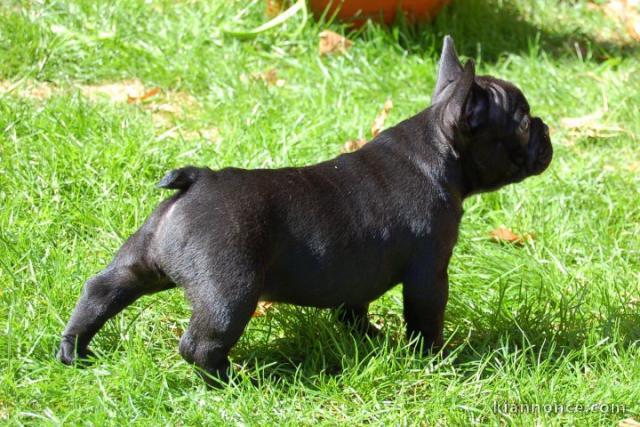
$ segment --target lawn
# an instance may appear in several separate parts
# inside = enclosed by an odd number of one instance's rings
[[[0,6],[0,346],[0,424],[192,425],[207,424],[281,425],[316,424],[454,425],[483,424],[616,425],[620,420],[640,417],[640,48],[620,22],[603,12],[604,1],[458,0],[431,24],[415,28],[401,23],[388,30],[372,24],[352,34],[339,24],[293,18],[282,27],[247,40],[227,35],[221,28],[252,28],[265,21],[263,2],[208,0],[174,1],[112,0],[27,1],[4,0]],[[394,103],[384,126],[389,126],[429,106],[442,36],[451,33],[462,56],[475,59],[479,73],[496,75],[521,86],[534,111],[550,125],[556,154],[548,171],[521,184],[467,199],[459,241],[450,266],[450,297],[445,328],[452,354],[447,358],[416,356],[404,338],[400,285],[372,305],[370,317],[384,332],[372,341],[356,337],[338,323],[331,311],[277,305],[253,320],[230,356],[238,375],[229,387],[209,391],[176,351],[191,311],[180,289],[143,298],[106,325],[92,345],[99,358],[86,369],[66,367],[54,360],[59,336],[86,279],[107,265],[114,252],[168,193],[153,187],[168,169],[187,164],[270,168],[314,163],[338,155],[347,141],[370,137],[371,124],[388,98]],[[343,55],[318,55],[319,33],[327,28],[349,36],[354,45]],[[493,241],[489,234],[501,225],[526,238],[522,244]],[[504,410],[510,404],[540,405],[540,412]],[[556,405],[584,405],[583,410],[562,409]]]

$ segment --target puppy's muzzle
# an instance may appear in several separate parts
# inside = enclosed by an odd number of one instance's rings
[[[528,155],[527,168],[530,175],[536,175],[542,173],[549,165],[553,156],[553,149],[550,138],[548,126],[539,118],[533,118],[531,128],[532,132],[529,146]]]

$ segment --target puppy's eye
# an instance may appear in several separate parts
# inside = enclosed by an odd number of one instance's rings
[[[530,124],[530,120],[528,116],[526,114],[521,121],[519,126],[519,130],[523,133],[524,133],[528,132]]]

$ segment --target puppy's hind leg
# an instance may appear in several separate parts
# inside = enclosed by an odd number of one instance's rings
[[[179,348],[180,353],[187,362],[194,364],[200,369],[199,373],[210,386],[215,386],[227,382],[230,371],[230,364],[228,358],[228,353],[241,336],[257,305],[260,285],[256,279],[242,275],[236,276],[232,280],[223,282],[216,277],[211,277],[206,282],[196,281],[184,285],[193,310],[189,326],[181,338]],[[233,276],[223,275],[228,278]]]
[[[107,320],[114,316],[143,295],[153,293],[174,287],[173,283],[161,273],[152,269],[143,259],[142,236],[134,234],[120,250],[112,263],[104,270],[86,282],[82,294],[64,331],[57,356],[60,361],[66,364],[72,364],[76,358],[83,358],[91,354],[88,347],[90,341]]]

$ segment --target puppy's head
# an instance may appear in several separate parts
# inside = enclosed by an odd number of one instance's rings
[[[511,83],[488,76],[476,76],[474,64],[470,59],[463,68],[458,58],[451,38],[446,36],[439,67],[438,78],[432,101],[440,116],[439,125],[460,159],[471,193],[493,190],[510,183],[518,182],[529,176],[540,174],[547,168],[552,158],[553,151],[547,127],[541,119],[530,114],[529,104],[520,90]]]

